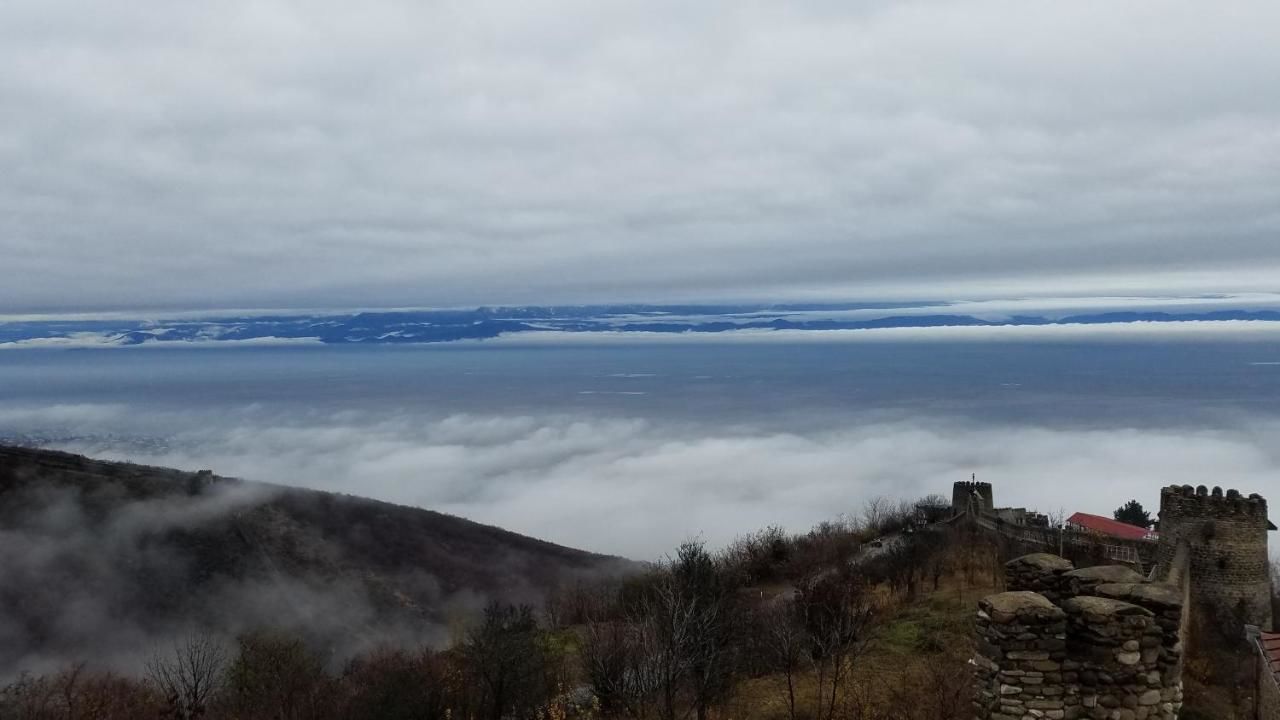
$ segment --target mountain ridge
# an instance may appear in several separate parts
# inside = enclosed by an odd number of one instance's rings
[[[905,303],[892,306],[869,304],[829,305],[656,306],[642,305],[483,307],[467,310],[409,310],[290,315],[213,316],[197,320],[61,320],[0,322],[0,347],[114,347],[161,344],[433,344],[553,331],[573,333],[720,333],[738,330],[863,330],[962,326],[1047,325],[1248,321],[1280,322],[1280,311],[1259,309],[1227,309],[1196,311],[1118,310],[1062,314],[1009,313],[996,316],[951,311],[949,304]]]

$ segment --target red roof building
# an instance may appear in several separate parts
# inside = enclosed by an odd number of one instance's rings
[[[1257,717],[1261,720],[1280,720],[1280,634],[1260,632],[1255,627],[1247,627],[1246,631],[1260,653],[1257,665]]]
[[[1267,664],[1266,668],[1275,678],[1278,683],[1280,683],[1280,633],[1268,633],[1264,632],[1259,634],[1259,646],[1264,660]]]
[[[1118,521],[1111,518],[1083,513],[1074,513],[1067,521],[1068,528],[1097,533],[1113,537],[1131,540],[1153,540],[1158,539],[1158,534],[1153,531]]]

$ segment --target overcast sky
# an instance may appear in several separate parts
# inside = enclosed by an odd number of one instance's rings
[[[8,312],[141,308],[383,306],[633,300],[1000,297],[1032,294],[1175,293],[1274,290],[1280,267],[1280,4],[1267,0],[1229,3],[998,0],[791,3],[558,0],[522,2],[139,0],[124,3],[5,0],[0,11],[0,308]]]

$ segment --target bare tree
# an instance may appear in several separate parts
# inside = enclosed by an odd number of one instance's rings
[[[33,677],[24,673],[13,682],[0,689],[0,717],[13,718],[20,720],[35,720],[45,717],[51,710],[55,703],[54,698],[56,694],[53,684],[47,677]]]
[[[662,565],[626,601],[626,623],[631,629],[628,634],[619,636],[620,629],[598,628],[594,654],[602,679],[612,678],[605,690],[623,688],[614,694],[633,703],[651,696],[655,714],[663,720],[681,720],[696,715],[701,720],[728,695],[740,664],[736,634],[740,629],[741,603],[735,576],[707,552],[700,541],[682,543],[675,556]]]
[[[79,718],[98,720],[133,720],[160,717],[163,707],[154,688],[144,681],[127,678],[110,673],[97,672],[90,674],[82,680],[78,692]]]
[[[461,717],[469,717],[464,697],[451,696],[446,683],[447,669],[440,655],[427,649],[412,653],[397,649],[381,648],[355,658],[348,663],[341,679],[343,690],[328,717],[346,720],[447,720],[454,711]],[[457,702],[459,707],[450,707],[449,701]]]
[[[485,693],[486,709],[484,715],[494,720],[500,720],[505,717],[531,718],[551,695],[545,646],[532,607],[505,605],[494,601],[485,608],[483,622],[471,631],[461,649],[469,672]]]
[[[79,713],[78,702],[79,698],[78,685],[85,668],[85,662],[80,662],[73,665],[61,674],[58,680],[61,686],[60,690],[62,695],[67,718],[76,718]]]
[[[332,679],[325,673],[322,659],[299,638],[277,631],[254,631],[238,637],[238,651],[226,674],[227,684],[224,695],[229,715],[240,720],[303,720],[322,717],[329,708]]]
[[[557,630],[606,619],[615,619],[620,616],[619,597],[621,590],[619,580],[612,578],[577,579],[579,580],[555,588],[547,594],[543,608],[543,615],[548,629]]]
[[[831,720],[835,715],[843,686],[852,662],[866,647],[870,639],[870,629],[875,607],[871,590],[861,578],[846,570],[839,573],[827,573],[801,583],[798,595],[798,608],[811,644],[811,652],[817,672],[817,706],[815,716],[816,720]]]
[[[866,528],[877,533],[881,532],[881,528],[890,520],[894,510],[893,501],[883,496],[876,496],[867,500],[864,504],[862,515],[863,523]]]
[[[911,510],[912,516],[922,524],[930,524],[944,520],[952,516],[952,505],[950,500],[941,494],[933,493],[919,499]]]
[[[648,622],[636,623],[625,621],[592,622],[587,628],[582,648],[582,660],[586,677],[601,704],[602,709],[608,712],[622,711],[635,718],[648,718],[662,685],[663,655],[657,651],[657,641]]]
[[[945,496],[939,493],[931,493],[921,498],[916,504],[929,507],[951,507],[951,501]]]
[[[809,665],[813,658],[813,641],[803,624],[796,601],[789,600],[769,607],[762,612],[760,645],[768,661],[769,669],[781,676],[787,692],[788,714],[790,720],[797,720],[797,678]]]
[[[160,707],[153,689],[145,683],[108,673],[87,671],[82,663],[73,665],[57,674],[35,678],[24,675],[11,684],[0,689],[0,718],[19,720],[130,720],[159,717]]]
[[[1060,506],[1057,510],[1046,514],[1049,530],[1055,534],[1050,540],[1057,546],[1057,555],[1064,555],[1065,531],[1067,515],[1065,508]]]
[[[207,635],[192,635],[176,643],[171,653],[167,655],[156,654],[146,665],[147,675],[167,704],[172,717],[182,720],[189,720],[201,717],[207,712],[209,701],[218,688],[226,663],[226,652],[219,640]]]
[[[699,604],[679,592],[674,581],[669,579],[654,588],[647,598],[633,610],[635,623],[645,630],[638,636],[643,642],[640,651],[644,659],[642,664],[651,668],[656,698],[656,710],[661,720],[673,720],[689,717],[689,708],[681,712],[679,708],[680,697],[693,671],[694,655],[697,644],[694,639],[713,620],[707,616],[714,610]]]

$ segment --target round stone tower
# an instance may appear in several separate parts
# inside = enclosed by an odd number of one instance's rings
[[[992,483],[972,481],[959,481],[954,483],[953,488],[952,504],[953,514],[958,515],[967,512],[972,503],[980,513],[991,513],[994,509]]]
[[[1162,488],[1158,530],[1160,534],[1157,558],[1157,578],[1173,582],[1189,581],[1191,603],[1222,619],[1239,618],[1244,623],[1266,628],[1271,626],[1270,584],[1267,534],[1269,526],[1266,501],[1258,493],[1245,497],[1233,489],[1226,492],[1215,486],[1211,492],[1204,486],[1195,488],[1185,485]]]

